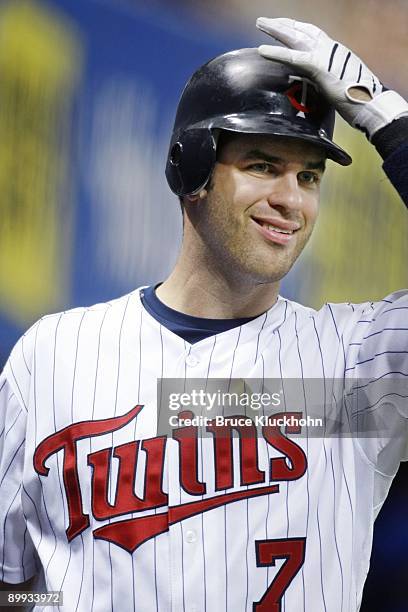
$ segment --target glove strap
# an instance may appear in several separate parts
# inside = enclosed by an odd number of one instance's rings
[[[362,105],[361,109],[357,114],[353,121],[353,126],[365,132],[370,141],[376,132],[396,119],[408,114],[408,104],[406,100],[396,92],[392,90],[387,90],[377,96],[370,101]]]

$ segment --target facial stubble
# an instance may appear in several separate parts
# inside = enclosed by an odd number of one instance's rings
[[[254,284],[274,283],[281,280],[289,271],[306,245],[311,235],[314,224],[309,223],[307,227],[303,225],[301,229],[296,232],[296,239],[293,246],[285,245],[280,245],[267,241],[257,234],[256,228],[251,226],[254,222],[246,210],[239,216],[231,215],[230,210],[231,204],[225,200],[218,190],[211,189],[205,201],[200,203],[201,208],[198,214],[196,229],[202,240],[207,264],[213,268],[219,270],[224,277],[233,281]]]

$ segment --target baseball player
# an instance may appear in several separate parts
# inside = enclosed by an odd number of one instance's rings
[[[44,317],[18,341],[0,379],[0,576],[4,588],[31,580],[30,589],[41,594],[62,590],[64,611],[208,612],[354,612],[359,609],[371,551],[373,525],[401,460],[408,459],[406,380],[408,373],[408,291],[398,291],[378,302],[329,304],[316,311],[279,296],[279,284],[308,241],[317,217],[320,187],[327,159],[347,166],[351,157],[332,141],[335,108],[353,127],[362,130],[384,159],[384,171],[408,204],[408,104],[395,92],[387,89],[355,54],[314,26],[290,20],[260,18],[257,26],[276,40],[270,45],[233,51],[212,60],[195,73],[181,95],[165,173],[172,191],[180,197],[185,230],[179,258],[169,277],[160,285],[140,288],[117,300]],[[269,379],[304,381],[296,406],[281,404],[280,415],[311,415],[306,380],[323,380],[324,404],[333,398],[333,380],[343,381],[343,392],[335,396],[344,416],[363,419],[370,414],[378,425],[375,435],[306,436],[302,425],[263,426],[258,437],[244,436],[241,424],[224,423],[221,436],[211,419],[200,437],[188,402],[179,410],[192,419],[166,436],[156,425],[162,383],[169,379],[180,381],[180,389],[188,388],[189,379],[254,381],[252,388],[267,388]],[[43,602],[33,600],[34,610],[43,610]]]

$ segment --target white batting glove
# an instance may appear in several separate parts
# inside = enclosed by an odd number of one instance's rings
[[[298,68],[316,83],[327,98],[350,125],[365,132],[369,139],[380,129],[403,115],[408,115],[408,102],[396,92],[385,88],[379,80],[355,54],[342,44],[333,40],[323,31],[314,25],[285,18],[257,18],[256,27],[285,45],[285,47],[266,45],[259,46],[259,53],[266,58],[276,60]],[[355,87],[364,90],[369,96],[369,100],[357,99],[355,92],[351,91]]]

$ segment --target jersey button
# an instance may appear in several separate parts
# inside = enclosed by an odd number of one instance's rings
[[[191,355],[187,355],[186,360],[185,360],[187,365],[191,367],[198,365],[199,361],[196,356],[189,354]]]
[[[188,530],[186,533],[186,534],[185,538],[188,543],[193,543],[195,542],[197,538],[196,533],[194,530]]]

